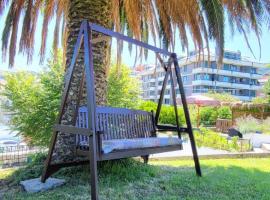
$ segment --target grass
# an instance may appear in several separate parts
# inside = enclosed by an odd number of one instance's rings
[[[152,199],[159,200],[164,199],[168,200],[185,199],[246,199],[270,199],[270,158],[266,158],[256,159],[231,159],[201,160],[203,177],[198,179],[195,174],[192,160],[168,161],[152,161],[147,165],[131,159],[114,162],[107,162],[99,166],[99,190],[100,198],[105,200],[144,199],[148,200]],[[65,178],[68,182],[63,186],[50,191],[34,194],[28,194],[22,191],[18,184],[20,180],[37,177],[41,174],[42,165],[32,165],[25,168],[4,170],[0,170],[0,194],[2,191],[3,199],[48,199],[52,200],[61,199],[89,199],[89,170],[88,166],[75,167],[63,169],[56,174],[55,177]]]

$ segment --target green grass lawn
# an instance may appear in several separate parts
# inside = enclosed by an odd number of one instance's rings
[[[243,199],[270,200],[270,158],[263,158],[261,159],[228,159],[206,160],[201,160],[203,176],[202,178],[196,177],[194,170],[192,160],[168,161],[152,161],[147,165],[130,159],[116,162],[110,162],[104,163],[99,168],[99,186],[100,199],[113,199],[118,200],[123,199],[153,199],[157,200],[162,199],[208,199],[229,199]],[[4,199],[51,199],[89,199],[89,169],[87,166],[81,167],[67,168],[57,173],[55,177],[65,178],[68,182],[63,186],[50,191],[34,194],[27,194],[21,190],[18,184],[20,180],[37,177],[41,174],[42,165],[33,165],[25,168],[6,170],[0,170],[0,193],[2,193]]]

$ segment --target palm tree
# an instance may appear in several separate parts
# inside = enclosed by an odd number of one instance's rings
[[[208,44],[210,40],[214,40],[220,53],[219,62],[222,62],[224,43],[224,27],[225,15],[227,12],[232,32],[236,29],[243,34],[247,42],[246,30],[254,30],[259,39],[260,31],[260,26],[265,18],[269,19],[270,5],[268,0],[255,1],[251,0],[157,0],[149,0],[0,0],[0,14],[6,9],[8,9],[5,25],[2,35],[2,49],[4,58],[8,52],[9,60],[9,65],[13,67],[15,55],[17,50],[16,45],[20,19],[23,18],[23,22],[18,51],[26,54],[28,61],[31,61],[34,49],[34,39],[38,14],[41,12],[43,16],[42,40],[40,50],[40,55],[41,61],[43,61],[46,47],[46,42],[49,23],[55,16],[57,22],[54,28],[54,35],[53,48],[57,49],[59,38],[59,31],[61,32],[66,60],[66,66],[69,66],[74,45],[78,32],[81,21],[85,19],[111,29],[121,32],[127,31],[128,35],[140,40],[147,42],[150,33],[155,41],[160,38],[164,47],[173,47],[175,43],[175,29],[179,30],[180,43],[184,49],[189,47],[187,36],[189,31],[197,50],[202,51],[205,46],[209,49]],[[101,105],[106,104],[106,69],[109,63],[110,55],[110,41],[106,41],[94,45],[94,59],[97,103]],[[70,124],[72,120],[72,115],[78,92],[78,84],[82,74],[82,52],[79,55],[71,90],[63,123]],[[74,142],[74,138],[63,135],[64,140],[58,140],[61,145],[69,144],[69,142]],[[119,41],[118,47],[120,53],[122,45]],[[59,24],[62,20],[62,26]],[[72,148],[69,148],[72,154]]]

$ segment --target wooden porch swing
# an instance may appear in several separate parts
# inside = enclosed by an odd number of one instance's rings
[[[183,133],[187,133],[189,137],[192,149],[196,172],[198,176],[201,176],[201,171],[191,124],[190,118],[181,77],[177,58],[175,53],[170,53],[165,50],[157,48],[119,33],[109,30],[101,26],[86,21],[82,21],[79,34],[75,46],[71,64],[66,80],[65,88],[62,97],[61,106],[57,122],[55,126],[47,158],[42,176],[40,181],[45,182],[48,177],[63,167],[85,164],[90,162],[91,180],[91,199],[98,199],[98,189],[97,166],[98,161],[141,156],[146,164],[150,154],[179,150],[183,149],[181,135]],[[93,60],[92,55],[92,44],[100,41],[101,37],[92,40],[92,31],[109,37],[113,37],[155,52],[160,63],[166,72],[156,112],[149,112],[138,110],[133,110],[122,108],[102,107],[96,105],[95,96]],[[78,101],[77,110],[76,123],[74,126],[61,124],[62,119],[73,73],[78,53],[82,45],[82,40],[84,47],[84,55],[87,105],[80,107]],[[52,162],[53,153],[56,143],[58,133],[71,134],[76,134],[76,154],[87,159],[58,163],[56,164]],[[165,90],[169,76],[171,80],[171,87],[176,120],[176,126],[158,124],[162,104]],[[176,77],[176,81],[179,88],[186,121],[186,127],[180,127],[178,119],[175,85],[173,77],[173,70],[172,66],[173,64]],[[156,133],[164,131],[174,131],[178,133],[178,138],[163,138],[157,137]],[[160,54],[170,57],[167,63],[163,62]]]

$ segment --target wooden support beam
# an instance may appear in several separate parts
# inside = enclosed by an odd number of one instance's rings
[[[66,133],[64,134],[78,134],[88,136],[92,136],[93,134],[93,133],[90,129],[86,128],[80,128],[69,125],[56,124],[54,127],[54,131]]]
[[[86,83],[87,102],[88,118],[88,128],[93,131],[94,134],[89,139],[90,172],[91,180],[91,199],[93,200],[97,200],[98,198],[98,187],[97,164],[97,141],[95,131],[96,133],[96,108],[95,89],[94,74],[94,70],[92,52],[92,46],[91,42],[92,36],[92,26],[89,26],[85,20],[84,27],[84,61],[85,65]]]
[[[184,89],[180,72],[180,68],[178,62],[176,54],[173,53],[171,56],[175,68],[175,72],[180,92],[181,98],[182,103],[186,120],[187,128],[190,140],[192,150],[193,154],[194,163],[195,163],[196,174],[199,176],[201,176],[201,170],[198,155],[196,147],[195,140],[193,133],[192,126],[191,122],[188,108]]]
[[[75,45],[74,52],[72,58],[71,64],[67,72],[65,86],[64,91],[62,97],[59,114],[58,115],[57,122],[55,123],[59,124],[61,123],[63,114],[64,114],[64,110],[68,94],[70,88],[71,80],[74,71],[75,65],[78,55],[80,49],[82,44],[83,34],[83,22],[80,27],[80,29],[77,40]],[[52,156],[56,142],[58,133],[57,131],[54,131],[52,136],[49,148],[49,150],[47,158],[45,162],[45,166],[41,177],[41,182],[43,182],[44,183],[49,176],[48,172],[49,172],[50,163],[51,163]]]

